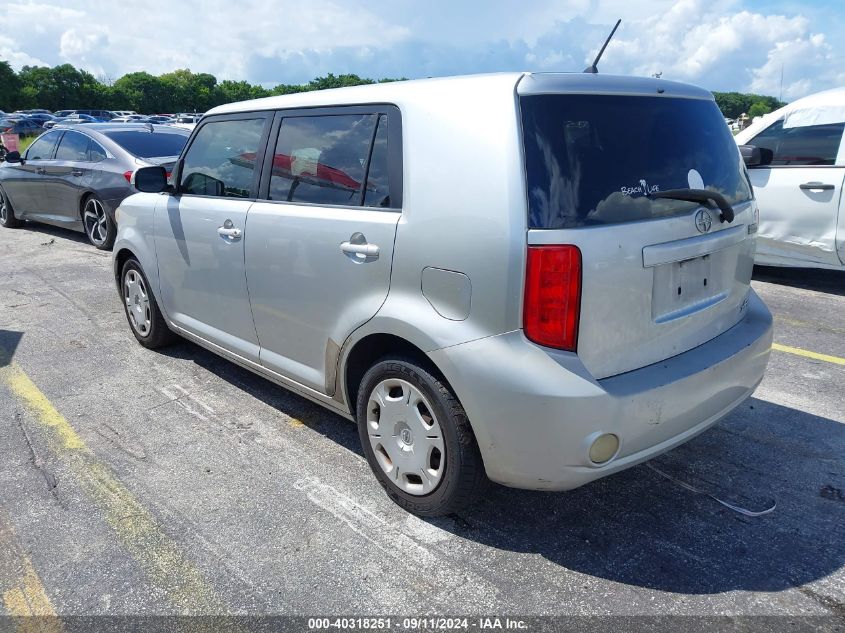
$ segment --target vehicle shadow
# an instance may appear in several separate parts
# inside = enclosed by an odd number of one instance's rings
[[[845,296],[845,271],[821,269],[791,268],[785,267],[754,266],[753,279],[764,282],[790,286],[798,288]]]
[[[64,239],[88,245],[93,249],[87,237],[84,233],[62,227],[34,222],[26,221],[18,230],[41,234],[51,237]]]
[[[747,509],[762,510],[778,502],[773,513],[753,519],[734,512],[706,496],[692,493],[642,465],[568,492],[552,493],[516,490],[494,485],[478,504],[453,516],[429,519],[428,523],[455,535],[498,550],[539,555],[562,568],[629,585],[679,593],[712,594],[733,591],[779,591],[819,580],[845,566],[845,424],[757,399],[751,398],[715,427],[686,444],[649,462],[670,475]],[[300,397],[188,342],[161,351],[170,357],[188,359],[282,413],[297,418],[313,430],[362,456],[355,425]]]

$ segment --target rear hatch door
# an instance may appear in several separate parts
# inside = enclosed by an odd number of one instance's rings
[[[747,175],[731,135],[710,93],[677,83],[606,76],[596,82],[572,76],[527,76],[518,86],[524,139],[528,207],[528,244],[576,244],[582,253],[582,290],[577,352],[590,373],[599,379],[633,370],[682,353],[717,336],[737,323],[746,307],[753,262],[756,209]],[[723,221],[719,209],[703,203],[653,197],[660,191],[704,189],[723,195],[735,211],[734,221]]]

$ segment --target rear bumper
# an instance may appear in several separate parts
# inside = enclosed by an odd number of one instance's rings
[[[772,339],[772,318],[768,308],[751,290],[746,314],[737,325],[705,344],[677,356],[625,374],[601,380],[594,379],[575,355],[538,347],[516,331],[430,352],[430,357],[445,374],[468,413],[481,450],[488,476],[497,483],[522,488],[556,490],[570,489],[634,465],[681,444],[710,427],[746,399],[761,381],[768,361]],[[589,460],[590,439],[601,433],[614,433],[621,442],[614,459],[598,467]]]

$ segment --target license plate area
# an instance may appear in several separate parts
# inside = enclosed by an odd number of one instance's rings
[[[728,295],[728,282],[725,278],[725,259],[722,253],[705,255],[687,260],[662,264],[654,267],[654,273],[652,297],[652,315],[655,323],[662,323],[678,319],[708,308],[726,299]]]

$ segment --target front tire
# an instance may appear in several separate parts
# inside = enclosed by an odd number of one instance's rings
[[[16,217],[11,203],[2,187],[0,187],[0,226],[7,228],[18,228],[24,223]]]
[[[135,337],[142,346],[151,349],[156,349],[167,345],[175,341],[177,337],[168,327],[154,297],[150,291],[150,287],[138,261],[131,257],[124,263],[121,274],[120,292],[128,322]]]
[[[405,509],[420,516],[439,516],[453,513],[470,505],[478,498],[486,486],[487,480],[481,456],[465,411],[450,388],[443,381],[412,361],[400,359],[379,361],[364,375],[358,392],[357,417],[360,438],[366,458],[377,479],[392,500]]]
[[[85,232],[89,240],[97,249],[104,250],[111,250],[115,241],[117,228],[107,212],[103,203],[96,195],[92,195],[87,198],[83,207],[82,218]]]

